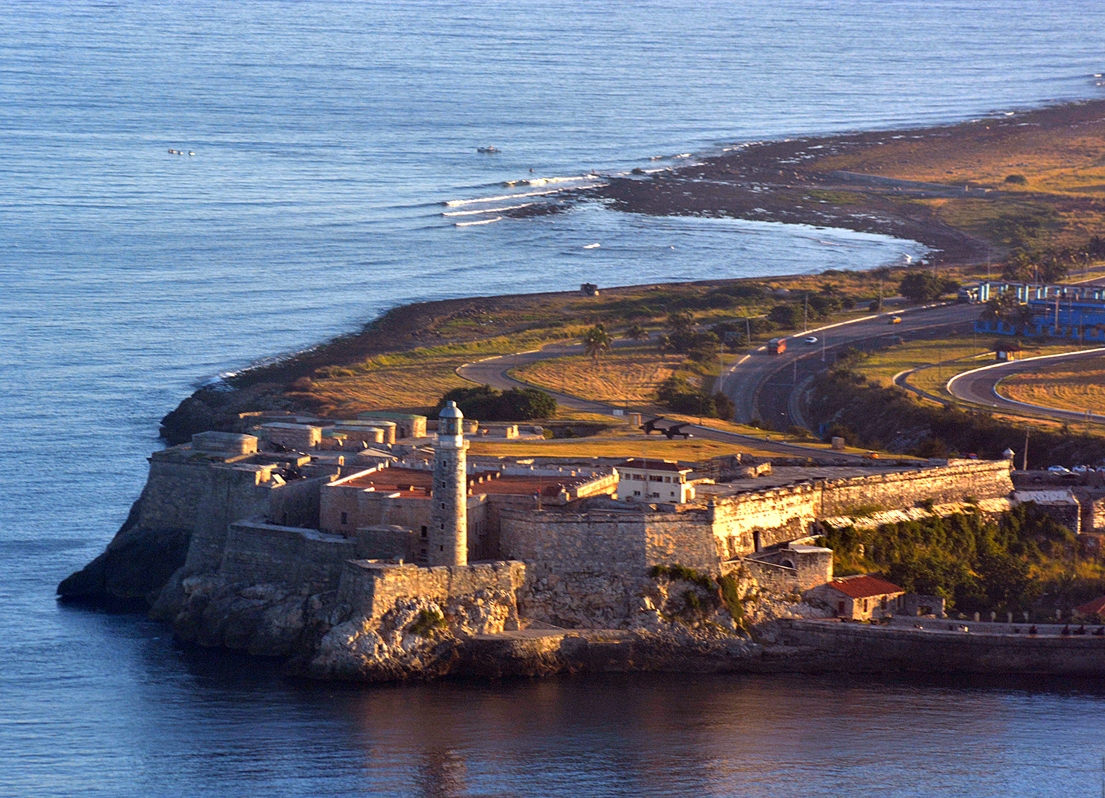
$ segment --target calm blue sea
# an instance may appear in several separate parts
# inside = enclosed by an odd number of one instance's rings
[[[639,218],[591,206],[550,218],[492,221],[495,207],[550,197],[493,199],[575,185],[541,180],[667,166],[741,142],[790,135],[935,123],[1103,94],[1093,74],[1105,71],[1105,4],[1000,0],[744,0],[740,2],[260,2],[4,2],[0,7],[0,695],[0,795],[752,795],[1085,795],[1101,790],[1104,694],[1095,685],[979,685],[757,678],[643,678],[367,689],[292,684],[254,661],[181,650],[162,627],[139,618],[57,607],[54,585],[103,549],[141,488],[159,417],[205,380],[355,328],[388,307],[415,299],[654,281],[870,267],[922,251],[915,243],[847,232],[717,220]]]

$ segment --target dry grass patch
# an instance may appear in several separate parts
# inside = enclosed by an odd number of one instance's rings
[[[571,356],[542,361],[512,370],[511,375],[520,380],[544,389],[581,397],[594,401],[641,404],[655,401],[657,387],[680,368],[686,357],[676,354],[658,352],[655,346],[643,345],[639,347],[619,348],[603,355],[596,360],[583,356]]]
[[[766,457],[776,456],[769,452],[756,449],[754,444],[733,444],[694,438],[687,440],[668,440],[654,436],[648,437],[627,425],[624,429],[614,429],[591,437],[534,441],[508,441],[471,438],[469,454],[517,457],[614,457],[620,458],[643,457],[698,462],[718,456],[740,453]]]
[[[1060,363],[1041,367],[1037,372],[1014,375],[1001,381],[998,386],[998,392],[1009,399],[1058,409],[1099,414],[1105,413],[1105,356],[1090,363],[1083,360],[1079,363]]]
[[[527,348],[572,336],[576,331],[570,328],[533,331],[512,336],[500,336],[477,341],[416,349],[408,352],[380,355],[351,366],[341,367],[334,366],[318,369],[308,383],[292,394],[325,415],[349,415],[369,410],[393,410],[403,412],[422,412],[434,405],[446,391],[459,387],[470,387],[472,383],[457,376],[456,369],[460,366],[484,357],[511,353]]]

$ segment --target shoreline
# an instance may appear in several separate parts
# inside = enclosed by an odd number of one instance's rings
[[[1059,147],[1068,146],[1070,129],[1098,134],[1105,129],[1105,99],[1089,99],[941,125],[797,137],[733,145],[733,151],[706,156],[696,163],[661,171],[608,178],[609,185],[576,189],[555,209],[565,210],[580,201],[601,200],[614,209],[650,215],[726,217],[847,229],[918,241],[934,251],[932,261],[945,266],[985,262],[1008,251],[1008,245],[946,222],[931,205],[957,200],[1039,202],[1045,199],[1039,192],[1014,191],[998,177],[969,174],[968,160],[981,151],[1008,149],[1010,155],[1024,155],[1025,127],[1054,136]],[[1104,210],[1100,204],[1075,197],[1052,198],[1062,212],[1070,210]],[[521,217],[552,211],[533,206],[514,215]],[[954,167],[937,176],[926,161]],[[957,149],[965,151],[956,163]]]
[[[1008,158],[1023,158],[1042,139],[1061,156],[1081,141],[1070,137],[1092,135],[1105,140],[1105,100],[1085,100],[945,125],[800,137],[735,145],[736,149],[667,171],[611,178],[609,185],[568,190],[561,202],[530,206],[513,214],[520,218],[564,211],[581,202],[602,201],[614,210],[645,215],[725,217],[875,233],[921,243],[930,249],[928,260],[947,269],[987,263],[1009,250],[1008,242],[997,240],[1000,225],[963,216],[959,227],[940,217],[955,203],[988,206],[984,213],[1014,215],[1042,207],[1056,214],[1082,213],[1105,220],[1105,194],[1098,200],[1091,184],[1082,195],[1015,189],[1000,181],[958,180],[989,152],[1008,149]],[[252,390],[263,401],[270,401],[296,380],[326,366],[341,366],[376,355],[442,343],[442,337],[425,331],[441,319],[480,314],[505,314],[545,300],[568,296],[573,292],[549,292],[434,300],[398,305],[359,328],[297,352],[273,356],[196,390],[189,399],[221,387]],[[785,284],[808,274],[667,283],[661,285],[736,284],[755,282]],[[643,286],[602,287],[605,294],[634,290]],[[1051,237],[1061,239],[1067,232],[1057,229]]]

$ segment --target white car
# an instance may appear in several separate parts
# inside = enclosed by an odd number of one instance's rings
[[[1072,472],[1078,474],[1083,475],[1092,472],[1093,470],[1090,466],[1086,465],[1080,465],[1073,467]]]
[[[1053,465],[1047,469],[1048,473],[1055,475],[1068,475],[1072,473],[1071,471],[1066,468],[1062,466],[1057,465]]]
[[[803,339],[805,344],[812,345],[818,343],[818,338],[814,336],[808,336]]]

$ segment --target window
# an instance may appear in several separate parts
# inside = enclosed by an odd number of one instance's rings
[[[634,491],[634,496],[639,497],[641,496],[641,491],[637,490],[638,491]]]
[[[665,476],[664,478],[664,482],[667,483],[671,483],[671,477],[669,476]]]
[[[869,608],[869,604],[868,599],[864,599],[863,602],[863,612],[868,612]]]
[[[424,538],[424,539],[428,537],[428,530],[427,526],[422,526],[421,529],[421,537]]]
[[[886,610],[888,605],[888,601],[886,597],[883,597],[881,601],[881,608],[882,610]]]
[[[348,523],[348,517],[347,512],[342,511],[344,512],[341,512],[341,524],[343,525],[347,525]]]
[[[443,501],[441,504],[441,509],[443,509],[443,511],[446,507],[446,505]]]

